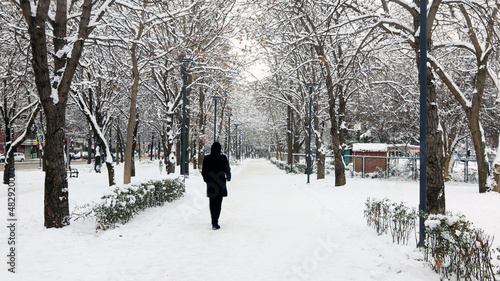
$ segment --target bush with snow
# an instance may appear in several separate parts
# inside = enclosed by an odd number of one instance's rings
[[[115,187],[104,194],[101,198],[101,202],[93,206],[92,209],[97,225],[97,229],[104,229],[113,228],[118,223],[126,223],[137,213],[150,207],[162,206],[166,202],[170,202],[181,197],[185,190],[185,184],[178,179],[173,180],[169,179],[164,179],[157,181],[150,181],[137,185],[128,185]]]
[[[415,228],[417,215],[415,208],[410,209],[403,203],[396,203],[389,201],[389,199],[385,198],[381,200],[368,198],[365,203],[365,207],[364,215],[367,220],[367,224],[374,227],[378,234],[379,235],[386,233],[390,230],[394,242],[405,244],[407,244],[411,235]]]
[[[284,170],[288,173],[290,173],[290,164],[287,163],[283,161],[278,160],[275,158],[271,158],[270,161],[279,168],[279,169]],[[295,163],[293,166],[293,173],[298,174],[303,174],[307,173],[307,164],[299,163]],[[315,173],[315,165],[311,165],[311,173]]]
[[[497,280],[496,275],[500,274],[498,267],[493,261],[492,253],[496,250],[492,249],[493,237],[485,234],[483,230],[474,228],[471,222],[467,221],[463,215],[455,215],[448,213],[447,215],[433,214],[423,214],[425,221],[425,238],[423,247],[425,259],[437,273],[441,275],[442,280],[449,280],[453,278],[457,280]],[[385,198],[381,200],[368,198],[365,204],[364,214],[368,225],[374,227],[379,235],[386,233],[390,230],[394,242],[407,244],[411,235],[415,228],[417,219],[417,213],[415,208],[410,209],[402,203],[396,204]]]
[[[480,229],[474,228],[471,222],[467,221],[464,215],[455,215],[448,213],[447,215],[431,214],[426,217],[425,226],[425,243],[424,247],[426,260],[429,261],[434,270],[442,276],[442,278],[449,279],[453,276],[460,280],[496,280],[495,275],[495,271],[498,267],[493,264],[492,255],[493,250],[492,247],[493,237],[486,234]]]

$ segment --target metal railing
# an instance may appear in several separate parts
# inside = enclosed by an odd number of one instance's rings
[[[419,179],[420,165],[420,160],[418,156],[379,156],[357,155],[343,155],[346,166],[346,171],[350,172],[354,175],[358,174],[362,177],[375,177],[388,179],[391,178],[400,178],[409,179],[417,181]],[[453,171],[450,175],[453,181],[473,182],[477,182],[477,167],[475,159],[467,158],[460,158],[453,162]],[[307,154],[303,153],[293,153],[292,161],[289,165],[289,171],[296,172],[297,164],[300,172],[308,173],[303,171],[307,162],[306,159]],[[311,154],[311,169],[310,173],[313,173],[316,161],[316,154]],[[333,170],[333,165],[328,165],[328,159],[325,164],[326,169]],[[334,158],[334,155],[326,155],[326,159]],[[373,161],[378,161],[379,164],[374,164]],[[297,157],[300,160],[296,161]]]

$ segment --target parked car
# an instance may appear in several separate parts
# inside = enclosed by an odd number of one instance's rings
[[[18,152],[14,152],[14,161],[22,162],[25,161],[25,155],[22,153]],[[5,160],[6,156],[3,154],[1,155],[0,156],[0,162],[5,162]]]
[[[88,159],[88,152],[86,151],[81,151],[82,152],[78,152],[76,155],[75,153],[75,157],[79,157],[76,159],[80,159],[80,158],[84,159]],[[91,156],[91,158],[94,158],[94,153],[92,153]]]
[[[23,153],[15,152],[14,155],[14,160],[17,161],[21,162],[25,161],[25,155]]]
[[[75,160],[79,159],[82,157],[78,154],[80,153],[69,153],[70,159]]]

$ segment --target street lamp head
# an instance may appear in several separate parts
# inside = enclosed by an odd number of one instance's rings
[[[193,61],[194,60],[187,58],[183,58],[183,57],[178,59],[175,61],[182,63],[188,63]]]
[[[306,86],[310,88],[314,87],[318,85],[317,83],[305,83]]]

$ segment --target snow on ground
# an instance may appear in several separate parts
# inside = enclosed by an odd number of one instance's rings
[[[17,232],[17,274],[7,272],[6,257],[7,249],[7,227],[0,227],[0,237],[4,237],[0,247],[0,253],[4,258],[0,273],[0,280],[226,280],[426,280],[439,280],[439,276],[426,265],[412,240],[408,246],[393,244],[390,235],[377,236],[375,230],[367,226],[363,216],[364,204],[367,197],[382,198],[386,197],[397,202],[403,201],[416,208],[418,201],[418,183],[365,179],[349,179],[345,187],[334,187],[333,175],[317,182],[312,175],[310,184],[306,184],[306,175],[289,175],[273,166],[268,160],[245,160],[233,169],[233,180],[228,184],[229,196],[224,199],[219,231],[212,231],[204,184],[198,171],[192,171],[186,182],[186,195],[179,200],[161,207],[149,209],[133,218],[130,222],[115,229],[96,233],[94,222],[76,220],[68,227],[61,229],[44,229],[43,224],[43,173],[39,171],[17,171],[18,187],[17,201],[19,225]],[[491,234],[500,234],[500,214],[494,210],[500,205],[500,194],[479,194],[475,185],[461,184],[448,184],[446,191],[448,210],[462,212],[479,227]],[[69,178],[71,209],[98,200],[107,188],[106,173],[96,174],[86,165],[76,166],[80,171],[80,178]],[[137,176],[133,182],[159,177],[158,163],[141,162],[137,164]],[[6,226],[7,193],[4,187],[0,192],[1,218]],[[117,167],[117,181],[122,182],[123,164]]]

